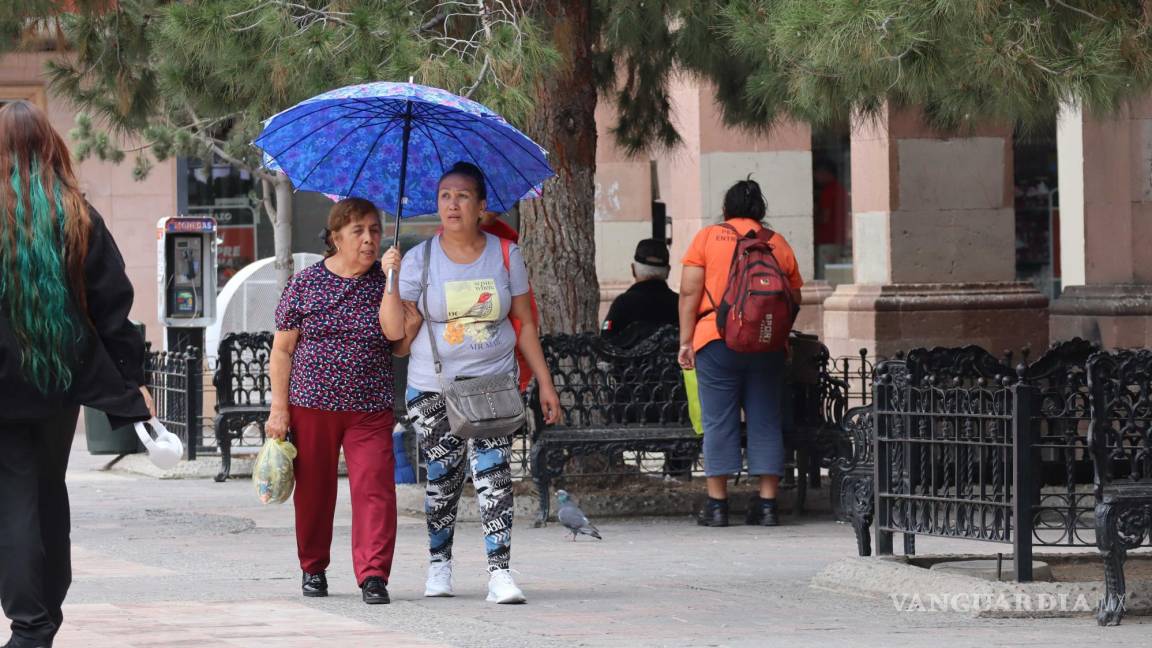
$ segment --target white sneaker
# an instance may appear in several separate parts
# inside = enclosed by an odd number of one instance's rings
[[[432,562],[429,567],[424,597],[453,597],[452,568],[452,560],[442,562]]]
[[[517,586],[512,577],[510,569],[491,571],[487,601],[502,604],[515,604],[524,603],[526,599],[523,593]]]

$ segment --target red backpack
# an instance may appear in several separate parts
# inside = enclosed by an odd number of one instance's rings
[[[532,371],[522,353],[516,348],[515,353],[519,369],[520,381],[519,388],[522,393],[526,390],[533,376]],[[510,247],[513,242],[505,238],[501,238],[503,260],[505,269],[510,272]],[[533,322],[539,326],[539,314],[534,292],[530,288],[529,295],[532,311]],[[518,342],[523,322],[509,314],[509,319],[512,325]]]
[[[741,236],[735,228],[727,224],[720,224],[738,237],[730,268],[726,287],[719,304],[705,288],[715,314],[718,331],[725,344],[733,351],[745,353],[784,351],[798,310],[788,278],[773,253],[773,247],[768,243],[775,234],[771,229],[763,228]]]

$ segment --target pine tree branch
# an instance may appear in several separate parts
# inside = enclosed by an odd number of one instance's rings
[[[492,29],[489,14],[484,4],[484,0],[477,0],[476,4],[479,12],[480,20],[486,39],[490,42],[492,39]],[[470,98],[482,82],[490,66],[490,56],[485,54],[482,66],[472,85],[464,90],[463,96]]]
[[[312,16],[326,24],[329,20],[335,23],[348,27],[353,27],[352,23],[348,22],[344,17],[353,15],[347,12],[338,12],[325,9],[316,9],[304,4],[282,0],[271,0],[277,4],[301,11]]]
[[[1108,23],[1109,21],[1088,11],[1081,8],[1069,5],[1062,0],[1050,0],[1055,4],[1069,10],[1076,12],[1099,22]]]
[[[483,81],[488,71],[490,64],[490,56],[485,55],[483,63],[480,71],[477,75],[473,83],[462,91],[461,95],[466,98],[471,98],[474,93]]]
[[[419,26],[418,31],[422,32],[429,31],[444,23],[448,16],[449,15],[447,11],[439,11],[430,19]]]
[[[244,16],[261,10],[269,6],[272,6],[276,4],[275,0],[267,0],[260,4],[228,16],[227,15],[227,20],[236,20]]]
[[[227,153],[220,144],[220,141],[201,130],[191,127],[187,132],[210,149],[216,155],[233,166],[238,168],[245,169],[263,179],[275,177],[259,166],[255,167]],[[186,105],[185,108],[195,124],[207,123],[198,118],[195,112],[191,107]]]

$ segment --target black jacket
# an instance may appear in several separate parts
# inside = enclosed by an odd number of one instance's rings
[[[66,354],[72,357],[73,382],[70,390],[43,395],[26,380],[21,370],[20,351],[4,304],[0,302],[0,419],[38,419],[59,411],[60,407],[83,404],[106,412],[114,428],[151,417],[138,387],[144,383],[144,341],[138,330],[129,323],[128,316],[133,300],[133,289],[125,272],[123,259],[101,216],[89,205],[91,224],[88,250],[84,269],[88,312],[85,318],[76,307],[72,314],[79,324],[80,333],[73,349]]]
[[[665,281],[657,279],[651,279],[637,282],[613,301],[602,327],[602,337],[618,346],[628,347],[638,342],[665,325],[678,325],[678,294],[670,289]]]

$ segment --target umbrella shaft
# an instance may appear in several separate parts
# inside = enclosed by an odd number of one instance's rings
[[[406,190],[406,178],[408,155],[412,121],[412,101],[406,101],[406,108],[404,118],[402,142],[402,149],[397,206],[395,211],[396,221],[394,237],[394,246],[399,247],[400,223],[403,217],[404,206],[407,201]],[[392,294],[394,290],[394,271],[390,268],[387,274],[386,289],[388,294]]]

